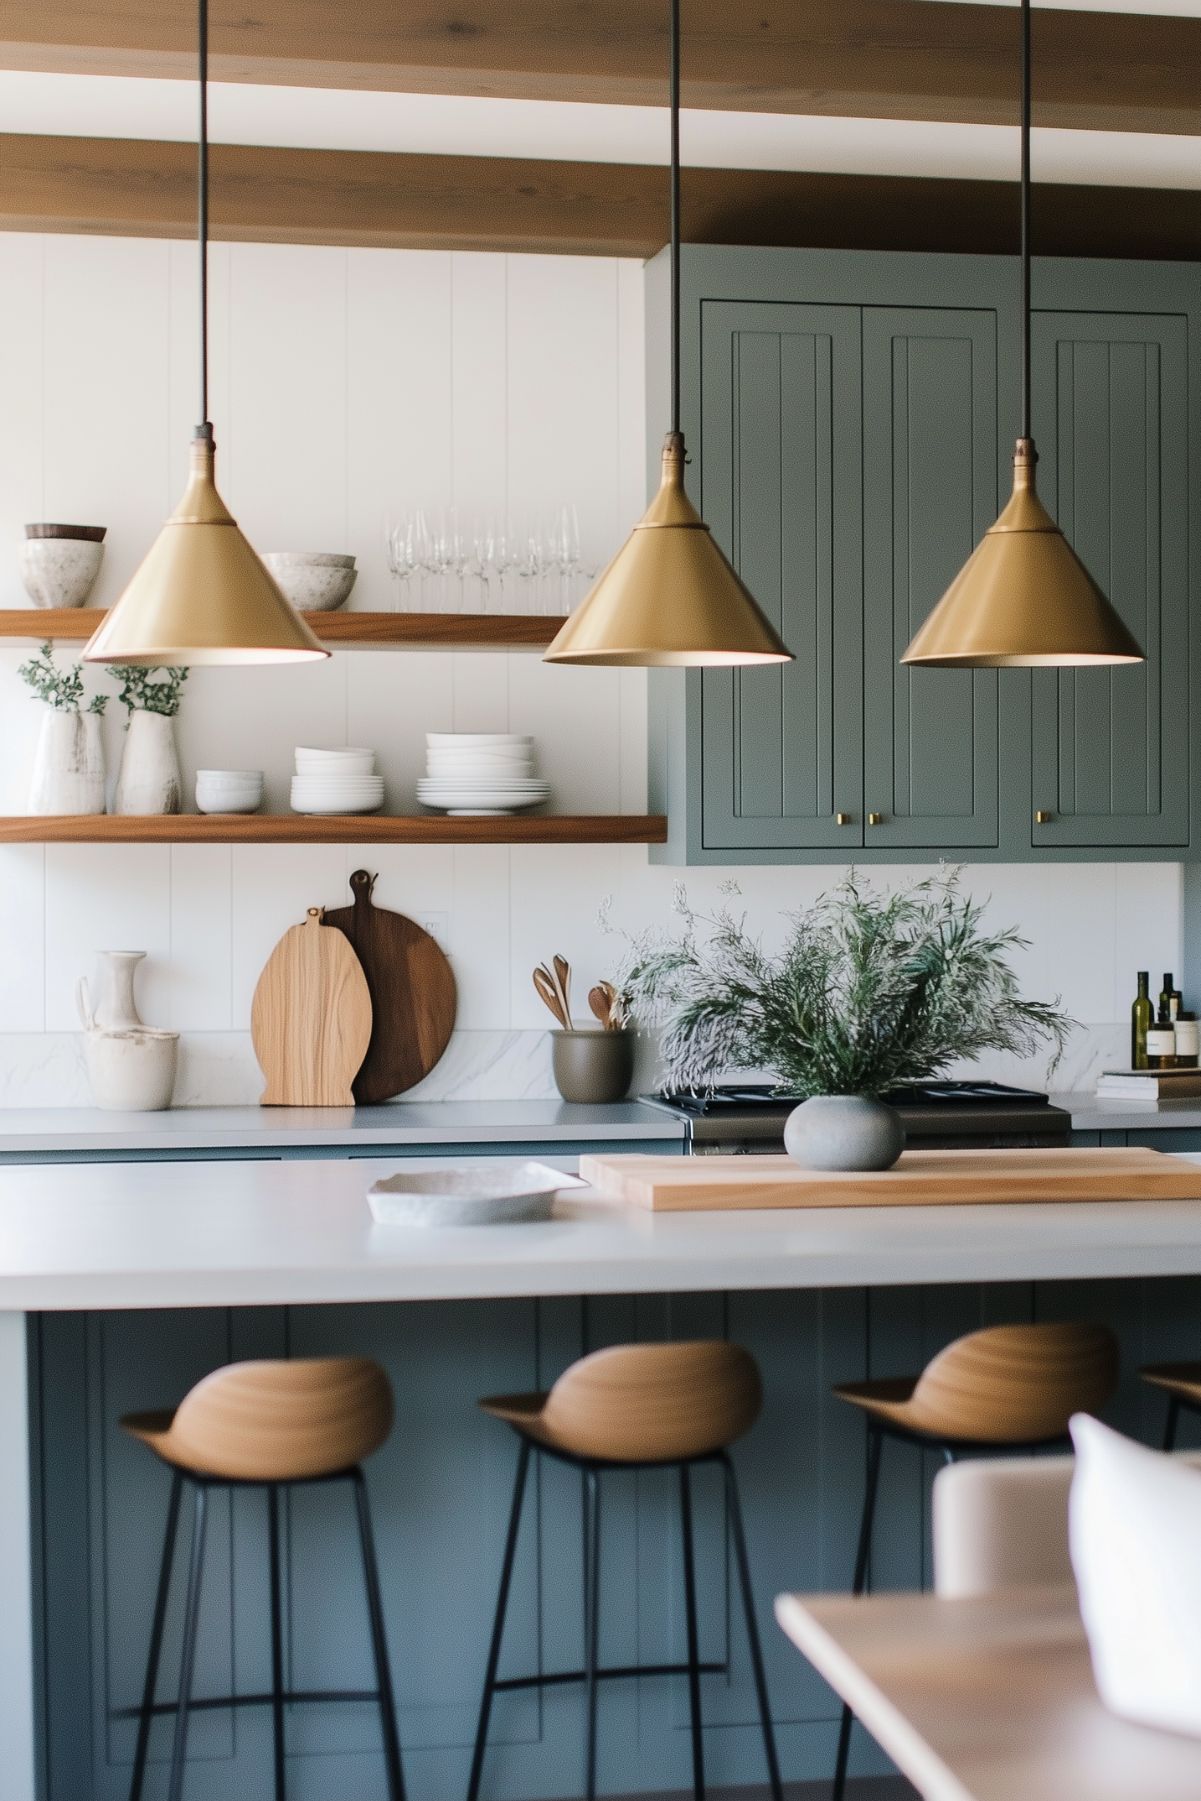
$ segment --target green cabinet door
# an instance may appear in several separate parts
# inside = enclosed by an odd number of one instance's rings
[[[790,665],[705,672],[701,684],[702,831],[705,850],[748,852],[819,848],[850,852],[862,843],[862,700],[861,655],[862,514],[860,459],[860,309],[846,306],[707,301],[702,308],[700,490],[696,497],[718,541],[796,657]]]
[[[1084,562],[1143,646],[1147,660],[1143,666],[1032,672],[1032,733],[1031,841],[1036,849],[1060,846],[1184,847],[1189,843],[1188,394],[1187,319],[1177,314],[1061,312],[1039,313],[1034,328],[1034,427],[1040,458],[1038,477],[1041,494]]]
[[[998,845],[998,679],[995,671],[906,669],[899,660],[911,638],[997,514],[997,318],[991,309],[868,307],[863,311],[864,673],[864,801],[868,848],[921,847],[936,851]]]

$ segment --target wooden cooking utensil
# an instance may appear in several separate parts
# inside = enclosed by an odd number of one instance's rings
[[[559,954],[554,954],[551,961],[551,973],[555,983],[566,1025],[570,1030],[571,1020],[570,993],[571,973],[569,962]]]
[[[455,978],[448,960],[434,938],[411,919],[373,904],[374,875],[359,869],[350,876],[353,905],[326,912],[324,923],[346,937],[361,962],[373,1002],[373,1028],[368,1048],[353,1083],[354,1099],[363,1106],[382,1102],[413,1087],[435,1067],[447,1048],[454,1026],[457,1002]]]
[[[537,993],[560,1026],[570,1030],[570,1020],[563,1010],[558,987],[551,972],[543,965],[538,965],[533,972],[533,983]]]
[[[254,1050],[268,1082],[261,1099],[263,1105],[353,1105],[352,1083],[367,1051],[372,1031],[372,1004],[366,977],[351,945],[341,933],[324,929],[321,908],[310,908],[305,922],[289,929],[276,946],[262,972],[253,997],[251,1027]]]
[[[590,1009],[605,1030],[613,1030],[610,1000],[605,984],[597,984],[589,992],[588,998]]]

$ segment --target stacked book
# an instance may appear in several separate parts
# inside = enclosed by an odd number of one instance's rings
[[[1107,1072],[1098,1077],[1096,1094],[1103,1098],[1157,1102],[1172,1098],[1181,1099],[1201,1097],[1201,1067],[1184,1067],[1152,1070],[1127,1070]]]

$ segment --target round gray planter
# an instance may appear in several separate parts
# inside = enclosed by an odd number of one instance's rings
[[[905,1142],[904,1129],[895,1110],[879,1101],[862,1095],[812,1096],[791,1113],[785,1125],[785,1147],[789,1156],[803,1168],[813,1170],[870,1171],[888,1169],[898,1160]]]

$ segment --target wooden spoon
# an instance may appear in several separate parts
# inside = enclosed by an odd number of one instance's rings
[[[538,995],[561,1027],[569,1030],[569,1022],[561,1007],[558,988],[551,974],[544,965],[539,965],[533,972],[533,984]]]
[[[553,958],[553,971],[558,986],[566,1022],[570,1027],[571,1011],[570,1004],[571,966],[561,954],[555,954]]]
[[[588,1000],[591,1011],[605,1031],[614,1030],[609,997],[603,984],[598,984],[589,991]]]

